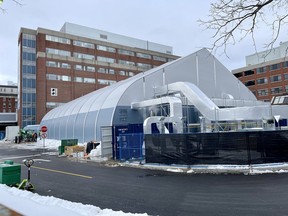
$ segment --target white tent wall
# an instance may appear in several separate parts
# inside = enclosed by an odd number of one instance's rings
[[[106,126],[111,126],[115,124],[143,123],[143,117],[141,111],[130,110],[131,103],[154,98],[156,89],[162,86],[180,81],[193,83],[210,98],[223,98],[227,94],[232,95],[235,100],[249,100],[256,101],[255,96],[227,69],[210,53],[206,49],[202,49],[197,52],[187,56],[165,64],[153,69],[117,83],[90,93],[52,110],[46,114],[40,125],[46,125],[50,132],[47,137],[56,139],[73,138],[77,138],[79,141],[84,142],[94,139],[98,140],[101,139],[101,127]],[[126,119],[120,117],[120,112],[126,109],[127,115]]]
[[[210,53],[205,49],[199,51],[183,58],[179,61],[175,62],[175,64],[170,65],[165,68],[165,72],[166,84],[181,81],[190,82],[196,85],[203,92],[210,98],[222,98],[226,94],[233,95],[234,99],[257,100],[253,93],[244,85],[221,63]]]

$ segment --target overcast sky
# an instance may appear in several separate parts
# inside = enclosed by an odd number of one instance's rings
[[[69,22],[141,39],[166,45],[172,46],[174,55],[184,56],[192,53],[204,47],[210,47],[213,42],[212,36],[213,32],[209,31],[204,31],[203,27],[199,26],[198,19],[207,19],[211,2],[215,2],[215,0],[196,1],[188,0],[84,0],[80,1],[62,0],[17,0],[23,4],[21,7],[11,0],[3,0],[2,8],[6,9],[5,13],[0,13],[0,84],[7,84],[7,81],[17,82],[18,60],[18,36],[21,27],[36,29],[39,27],[59,31],[65,22]],[[228,47],[229,59],[219,51],[215,56],[230,70],[245,66],[245,56],[254,53],[254,49],[252,45],[252,41],[248,39],[241,42],[236,45]],[[265,30],[262,34],[256,35],[256,40],[265,40]]]

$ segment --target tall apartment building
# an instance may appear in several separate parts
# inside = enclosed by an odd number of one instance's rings
[[[258,100],[266,101],[270,101],[275,96],[286,94],[288,93],[288,57],[287,52],[288,46],[288,42],[280,43],[280,46],[268,51],[253,54],[253,55],[246,56],[246,65],[245,67],[233,70],[232,73],[244,84],[254,93]]]
[[[18,93],[17,86],[15,85],[0,85],[0,132],[5,130],[5,126],[10,126],[17,125],[17,116],[16,112],[17,104],[17,97]],[[5,138],[3,137],[2,137],[0,138]]]
[[[55,107],[98,89],[102,88],[147,70],[178,58],[179,56],[173,55],[172,47],[138,39],[125,36],[70,23],[65,23],[60,31],[56,31],[40,28],[36,30],[21,28],[18,41],[19,51],[19,74],[18,123],[20,127],[32,124],[38,124],[46,113]]]

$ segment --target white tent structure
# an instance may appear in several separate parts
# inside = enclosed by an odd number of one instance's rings
[[[197,118],[199,124],[199,117],[206,122],[231,121],[239,122],[247,120],[253,120],[260,121],[264,119],[268,120],[273,119],[273,115],[279,113],[283,116],[288,115],[283,110],[284,106],[278,107],[272,109],[270,103],[266,103],[258,101],[252,92],[243,84],[209,52],[205,48],[194,53],[145,72],[107,87],[97,90],[54,109],[46,114],[42,120],[40,125],[47,125],[49,132],[48,137],[52,139],[59,139],[76,138],[80,141],[84,142],[92,140],[101,140],[103,136],[101,133],[101,127],[111,127],[115,125],[136,124],[142,124],[148,127],[147,134],[151,125],[145,125],[146,124],[159,123],[161,115],[154,116],[153,107],[163,104],[168,104],[170,108],[164,122],[175,122],[177,134],[183,132],[184,121],[182,110],[177,108],[185,105],[195,107],[199,115]]]

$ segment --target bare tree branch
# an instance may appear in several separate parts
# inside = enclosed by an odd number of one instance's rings
[[[223,48],[223,51],[227,57],[227,46],[240,41],[249,36],[250,35],[257,53],[257,49],[255,37],[255,33],[258,29],[258,24],[265,23],[271,31],[266,31],[267,35],[271,34],[271,40],[264,47],[271,50],[279,37],[284,24],[287,24],[288,16],[287,12],[288,8],[288,4],[287,0],[217,0],[217,2],[211,4],[208,20],[198,20],[207,29],[214,30],[214,42],[211,48],[212,51],[216,52],[219,47]]]
[[[0,1],[0,10],[2,13],[6,13],[7,11],[7,9],[6,9],[1,6],[4,0],[1,1],[1,0]],[[19,6],[23,6],[23,4],[18,0],[11,0],[14,2]],[[8,1],[10,0],[6,0],[4,1]]]

